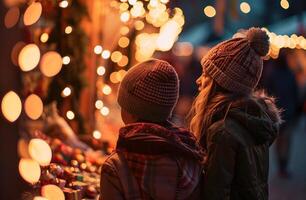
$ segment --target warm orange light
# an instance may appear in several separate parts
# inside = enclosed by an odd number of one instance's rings
[[[94,48],[94,53],[97,54],[101,54],[103,49],[101,45],[96,45]]]
[[[96,139],[100,139],[101,137],[101,132],[97,130],[93,131],[93,137]]]
[[[97,69],[97,74],[101,76],[103,76],[105,74],[106,70],[104,66],[99,66]]]
[[[41,169],[38,163],[35,161],[31,159],[23,158],[22,157],[19,163],[19,172],[22,178],[29,183],[34,184],[38,182],[40,178],[41,173]]]
[[[128,0],[128,1],[130,5],[134,5],[137,1],[138,0]]]
[[[111,56],[111,60],[116,63],[120,61],[122,58],[122,53],[118,51],[114,51]]]
[[[1,105],[2,112],[4,116],[8,121],[13,122],[18,118],[21,112],[22,108],[22,106],[21,101],[19,97],[15,92],[11,91],[6,94],[5,95],[2,100]]]
[[[121,35],[125,35],[129,33],[129,28],[126,26],[124,26],[120,28],[120,33]]]
[[[129,42],[129,38],[128,38],[124,36],[125,37],[121,37],[118,42],[118,45],[123,48],[126,48],[129,44],[130,40]]]
[[[48,199],[49,200],[65,200],[65,197],[63,191],[58,186],[49,184],[50,185],[44,185],[41,190],[41,192],[42,196]]]
[[[129,60],[127,56],[123,55],[122,59],[118,62],[118,66],[123,67],[127,65]]]
[[[122,12],[128,10],[129,6],[129,4],[125,3],[121,3],[119,7],[120,11]]]
[[[62,92],[61,95],[62,97],[66,97],[71,95],[71,91],[70,87],[65,87]]]
[[[134,25],[135,25],[135,29],[138,30],[138,31],[143,29],[145,25],[144,22],[140,21],[142,20],[137,20]]]
[[[67,8],[69,4],[67,0],[64,0],[59,3],[59,7],[63,8]]]
[[[33,200],[48,200],[48,199],[40,196],[36,196],[36,198],[35,196]]]
[[[43,110],[43,103],[39,96],[38,96],[34,94],[30,94],[25,101],[25,106],[24,104],[25,109],[25,113],[26,113],[28,117],[34,120],[38,119],[42,114]]]
[[[62,62],[64,65],[68,65],[70,62],[71,61],[69,56],[65,56],[62,58]]]
[[[120,82],[119,81],[117,78],[117,72],[112,72],[114,73],[111,73],[110,77],[110,81],[115,84]]]
[[[48,33],[44,33],[40,36],[40,40],[42,43],[46,43],[48,41],[49,37]]]
[[[101,53],[102,58],[107,59],[109,58],[111,54],[109,50],[103,50],[102,55]]]
[[[73,28],[71,26],[67,26],[65,29],[65,33],[68,34],[70,34],[72,32]]]
[[[204,9],[204,14],[208,17],[214,17],[216,15],[216,11],[214,7],[210,6],[206,6]]]
[[[69,120],[73,120],[75,117],[75,115],[73,111],[69,110],[68,112],[67,110],[66,116]]]
[[[110,112],[108,107],[103,107],[100,111],[100,112],[103,116],[107,116],[109,113]]]
[[[17,24],[20,16],[20,11],[18,7],[14,7],[10,8],[7,12],[5,16],[4,23],[5,27],[7,28],[11,28]]]
[[[120,19],[122,22],[126,22],[129,21],[130,17],[130,13],[127,11],[126,11],[122,13],[121,12]]]
[[[98,100],[95,102],[95,106],[97,109],[101,109],[104,105],[102,101],[103,100]]]
[[[281,7],[284,9],[288,9],[289,7],[290,6],[288,1],[286,0],[281,0],[280,3]]]
[[[33,44],[27,44],[20,52],[18,58],[18,63],[22,71],[30,71],[35,68],[38,64],[40,59],[40,51],[37,45]]]
[[[37,22],[39,19],[42,13],[42,6],[40,2],[33,2],[26,10],[24,14],[24,24],[28,26],[33,24]]]
[[[105,85],[102,90],[102,92],[106,95],[107,95],[111,94],[112,90],[110,86],[109,85]]]
[[[240,5],[240,10],[244,13],[246,14],[250,12],[251,10],[251,9],[250,5],[246,2],[242,2]]]
[[[52,152],[50,147],[48,143],[41,139],[35,138],[36,139],[32,139],[29,143],[29,153],[32,159],[34,160],[42,166],[46,166],[50,164],[52,156]]]
[[[45,53],[42,58],[41,61],[40,65],[40,69],[43,74],[48,77],[52,77],[59,73],[61,71],[62,65],[62,58],[57,52],[53,51],[48,51],[50,52]]]

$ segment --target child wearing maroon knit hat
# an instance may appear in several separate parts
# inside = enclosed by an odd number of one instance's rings
[[[179,82],[177,74],[172,66],[163,60],[151,59],[135,66],[130,69],[122,81],[119,89],[118,98],[118,102],[121,107],[121,113],[125,126],[120,129],[116,150],[112,153],[102,166],[101,177],[101,199],[106,200],[133,199],[157,199],[161,200],[176,199],[199,199],[197,187],[202,169],[202,160],[204,156],[193,135],[186,130],[175,127],[168,121],[177,102],[179,87]]]

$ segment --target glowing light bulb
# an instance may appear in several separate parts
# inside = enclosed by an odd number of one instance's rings
[[[75,117],[75,115],[73,111],[69,110],[68,112],[67,110],[66,116],[69,120],[73,120]]]
[[[127,56],[123,55],[121,60],[118,62],[118,66],[123,67],[127,65],[129,60]]]
[[[71,61],[69,56],[64,56],[62,60],[62,62],[64,65],[68,65],[70,62]]]
[[[96,139],[100,139],[101,137],[101,132],[97,130],[93,131],[93,137]]]
[[[70,87],[65,87],[62,92],[61,95],[62,97],[66,97],[71,95],[71,91]]]
[[[102,100],[98,100],[95,102],[95,106],[98,110],[99,109],[103,108],[104,104],[103,104]]]
[[[110,111],[109,112],[109,108],[104,106],[100,111],[100,112],[103,116],[107,116],[108,115]]]
[[[103,50],[102,55],[101,53],[102,58],[107,59],[109,58],[111,54],[109,50]]]
[[[63,64],[62,58],[59,53],[58,53],[54,51],[50,51],[46,53],[42,56],[42,57],[40,65],[40,69],[42,73],[43,74],[48,77],[50,77],[54,76],[60,72]]]
[[[208,17],[214,17],[216,15],[216,11],[214,7],[209,5],[210,6],[206,6],[204,9],[204,14]]]
[[[42,43],[46,43],[48,41],[49,37],[48,33],[44,33],[40,36],[40,40]]]
[[[97,69],[97,74],[101,76],[105,74],[106,70],[104,66],[99,66]]]
[[[137,1],[138,0],[128,0],[128,1],[130,5],[134,5]]]
[[[244,13],[246,14],[250,12],[251,10],[251,9],[250,5],[246,2],[242,2],[240,5],[240,10]]]
[[[63,8],[67,8],[69,4],[67,0],[64,0],[59,3],[59,7]]]
[[[112,90],[110,86],[109,85],[105,85],[102,90],[102,92],[106,95],[107,95],[111,94]]]
[[[101,54],[103,49],[101,45],[96,45],[94,48],[94,53],[97,54]]]
[[[123,35],[125,35],[129,33],[129,28],[127,26],[123,26],[120,30],[120,34]]]
[[[138,30],[138,31],[143,29],[145,25],[144,22],[140,21],[142,20],[137,20],[134,25],[135,25],[135,29]]]
[[[29,44],[22,48],[22,49],[19,54],[18,59],[18,63],[22,71],[30,71],[35,68],[38,64],[40,59],[40,51],[37,45],[33,44]]]
[[[49,200],[65,200],[65,196],[61,188],[57,187],[59,186],[48,184],[50,185],[44,185],[41,189],[42,196],[48,199]]]
[[[111,60],[116,63],[120,61],[122,58],[122,53],[118,51],[114,51],[111,56]]]
[[[23,17],[24,23],[25,25],[29,26],[37,22],[39,19],[42,13],[42,6],[40,2],[35,2],[31,4],[26,10],[24,14],[24,19]]]
[[[65,29],[65,33],[68,34],[70,34],[71,33],[73,29],[72,26],[67,26]]]

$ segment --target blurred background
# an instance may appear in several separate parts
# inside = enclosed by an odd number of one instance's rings
[[[193,100],[197,93],[197,86],[195,82],[202,72],[200,61],[210,48],[219,42],[230,38],[239,31],[254,26],[263,28],[269,36],[271,45],[269,53],[265,58],[263,75],[258,88],[263,89],[276,98],[278,106],[282,108],[285,122],[281,128],[280,136],[271,149],[270,164],[270,200],[284,200],[291,199],[306,200],[306,38],[306,0],[40,0],[2,0],[0,10],[0,65],[0,98],[1,104],[0,130],[1,136],[0,143],[0,199],[39,199],[38,195],[48,199],[50,193],[58,195],[56,199],[66,198],[77,199],[85,198],[92,199],[98,198],[99,188],[99,167],[116,143],[119,128],[123,125],[116,99],[117,88],[128,69],[137,63],[153,57],[168,60],[176,69],[180,78],[180,97],[173,116],[171,120],[179,126],[187,127],[186,118]],[[57,186],[49,188],[49,184]]]

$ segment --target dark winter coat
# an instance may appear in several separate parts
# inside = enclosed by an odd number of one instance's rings
[[[105,162],[102,167],[101,176],[101,199],[106,200],[140,200],[153,199],[160,200],[189,199],[198,199],[198,194],[196,189],[201,176],[203,159],[204,155],[194,136],[188,131],[173,127],[169,124],[165,125],[166,127],[160,125],[149,123],[134,123],[121,128],[116,149]]]
[[[272,102],[266,101],[265,103],[263,99],[259,99],[251,105],[246,105],[241,108],[234,108],[230,109],[226,116],[219,117],[209,128],[206,133],[206,143],[207,153],[205,183],[204,192],[205,200],[264,200],[268,199],[268,184],[269,158],[269,147],[275,139],[277,135],[280,122],[281,122],[278,111]]]

